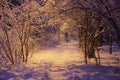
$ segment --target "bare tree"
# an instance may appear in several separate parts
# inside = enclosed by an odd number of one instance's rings
[[[1,5],[0,8],[2,12],[0,13],[1,17],[0,22],[1,23],[0,28],[1,33],[0,35],[0,39],[1,53],[0,55],[5,56],[4,58],[7,58],[12,64],[17,63],[23,62],[27,62],[29,54],[30,43],[29,38],[30,40],[30,35],[31,27],[30,23],[31,19],[30,18],[31,14],[30,16],[31,9],[30,4],[25,13],[24,10],[26,8],[22,8],[26,6],[23,6],[21,9],[21,6],[17,6],[17,7],[10,3],[6,1],[1,1]],[[9,6],[9,5],[13,5],[15,8],[11,10]],[[16,10],[17,8],[17,12]]]
[[[81,44],[85,55],[85,61],[87,64],[87,58],[95,58],[98,65],[100,65],[100,60],[99,49],[100,51],[103,41],[102,43],[103,38],[102,35],[105,30],[107,30],[109,32],[110,38],[110,42],[109,40],[110,46],[110,53],[112,53],[112,40],[114,39],[118,44],[120,47],[119,39],[120,41],[120,27],[119,22],[120,22],[119,18],[119,14],[120,6],[118,5],[116,5],[116,1],[114,0],[73,0],[66,0],[63,2],[59,0],[59,1],[56,0],[56,3],[59,3],[58,7],[60,8],[62,13],[65,14],[74,20],[76,20],[78,24],[75,24],[79,26],[79,25],[82,27],[78,27],[79,38],[80,46]],[[98,52],[98,58],[99,60],[97,60],[97,56],[95,54],[95,50],[97,50]],[[80,14],[79,11],[75,11],[77,10],[75,9],[80,10],[81,14],[83,12],[84,15]],[[76,14],[80,15],[78,16],[82,16],[84,17],[73,16]],[[115,35],[114,32],[116,33],[117,36],[116,37],[112,37]],[[83,30],[83,36],[80,36],[80,35],[82,32]],[[107,24],[108,26],[105,25]],[[71,16],[72,14],[72,18]],[[83,43],[82,41],[83,39]],[[73,12],[70,12],[71,11]],[[81,20],[82,19],[84,20]]]

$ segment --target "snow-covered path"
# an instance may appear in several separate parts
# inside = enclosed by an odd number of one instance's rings
[[[0,80],[119,80],[120,78],[120,61],[119,63],[120,56],[119,51],[113,52],[115,53],[111,55],[107,54],[106,55],[107,51],[101,51],[101,62],[103,66],[96,66],[95,64],[93,59],[89,60],[90,64],[86,65],[85,63],[84,65],[84,60],[82,52],[79,50],[78,45],[76,42],[71,42],[73,43],[64,43],[60,45],[55,48],[51,48],[42,50],[39,51],[34,53],[33,56],[30,61],[26,65],[25,63],[20,65],[16,64],[17,65],[10,65],[6,68],[2,67],[0,71]]]
[[[79,51],[78,45],[75,41],[74,43],[63,43],[63,44],[51,49],[52,48],[49,49],[41,50],[38,52],[34,53],[32,57],[31,62],[38,63],[42,62],[40,61],[52,62],[53,64],[60,65],[68,63],[68,62],[77,61],[83,60],[83,55],[81,51]]]

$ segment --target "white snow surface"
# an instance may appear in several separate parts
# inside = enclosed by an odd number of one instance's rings
[[[85,64],[84,61],[83,54],[81,50],[80,48],[79,50],[78,43],[76,42],[71,42],[67,43],[63,43],[60,45],[54,48],[45,49],[37,51],[34,51],[32,58],[30,59],[28,63],[18,64],[13,65],[9,65],[6,67],[0,66],[0,80],[120,80],[120,50],[115,44],[115,48],[113,45],[113,54],[109,55],[108,51],[109,50],[107,46],[104,46],[103,50],[100,51],[101,58],[101,62],[102,66],[99,66],[95,65],[95,63],[94,59],[90,59],[89,62],[89,64]]]

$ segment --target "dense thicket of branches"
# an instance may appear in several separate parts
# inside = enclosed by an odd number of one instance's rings
[[[14,64],[14,63],[27,62],[28,60],[29,55],[30,57],[30,48],[32,47],[31,44],[30,34],[32,25],[31,24],[32,18],[31,20],[32,14],[31,16],[32,10],[33,12],[36,8],[37,10],[39,6],[34,8],[31,8],[32,4],[32,1],[28,0],[1,0],[0,3],[0,61],[1,65],[2,63],[6,64],[6,62]]]

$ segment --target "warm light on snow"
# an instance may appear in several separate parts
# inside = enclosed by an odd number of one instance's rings
[[[50,49],[42,50],[33,54],[31,61],[35,63],[39,63],[41,61],[53,62],[53,64],[58,64],[56,65],[60,64],[63,64],[74,61],[80,61],[81,58],[82,60],[83,55],[82,57],[82,52],[77,52],[80,50],[78,48],[74,46],[74,43],[72,47],[70,44],[71,43],[65,43],[67,44],[62,44],[64,45],[60,46],[57,48]]]
[[[0,80],[120,80],[120,0],[0,0]]]

